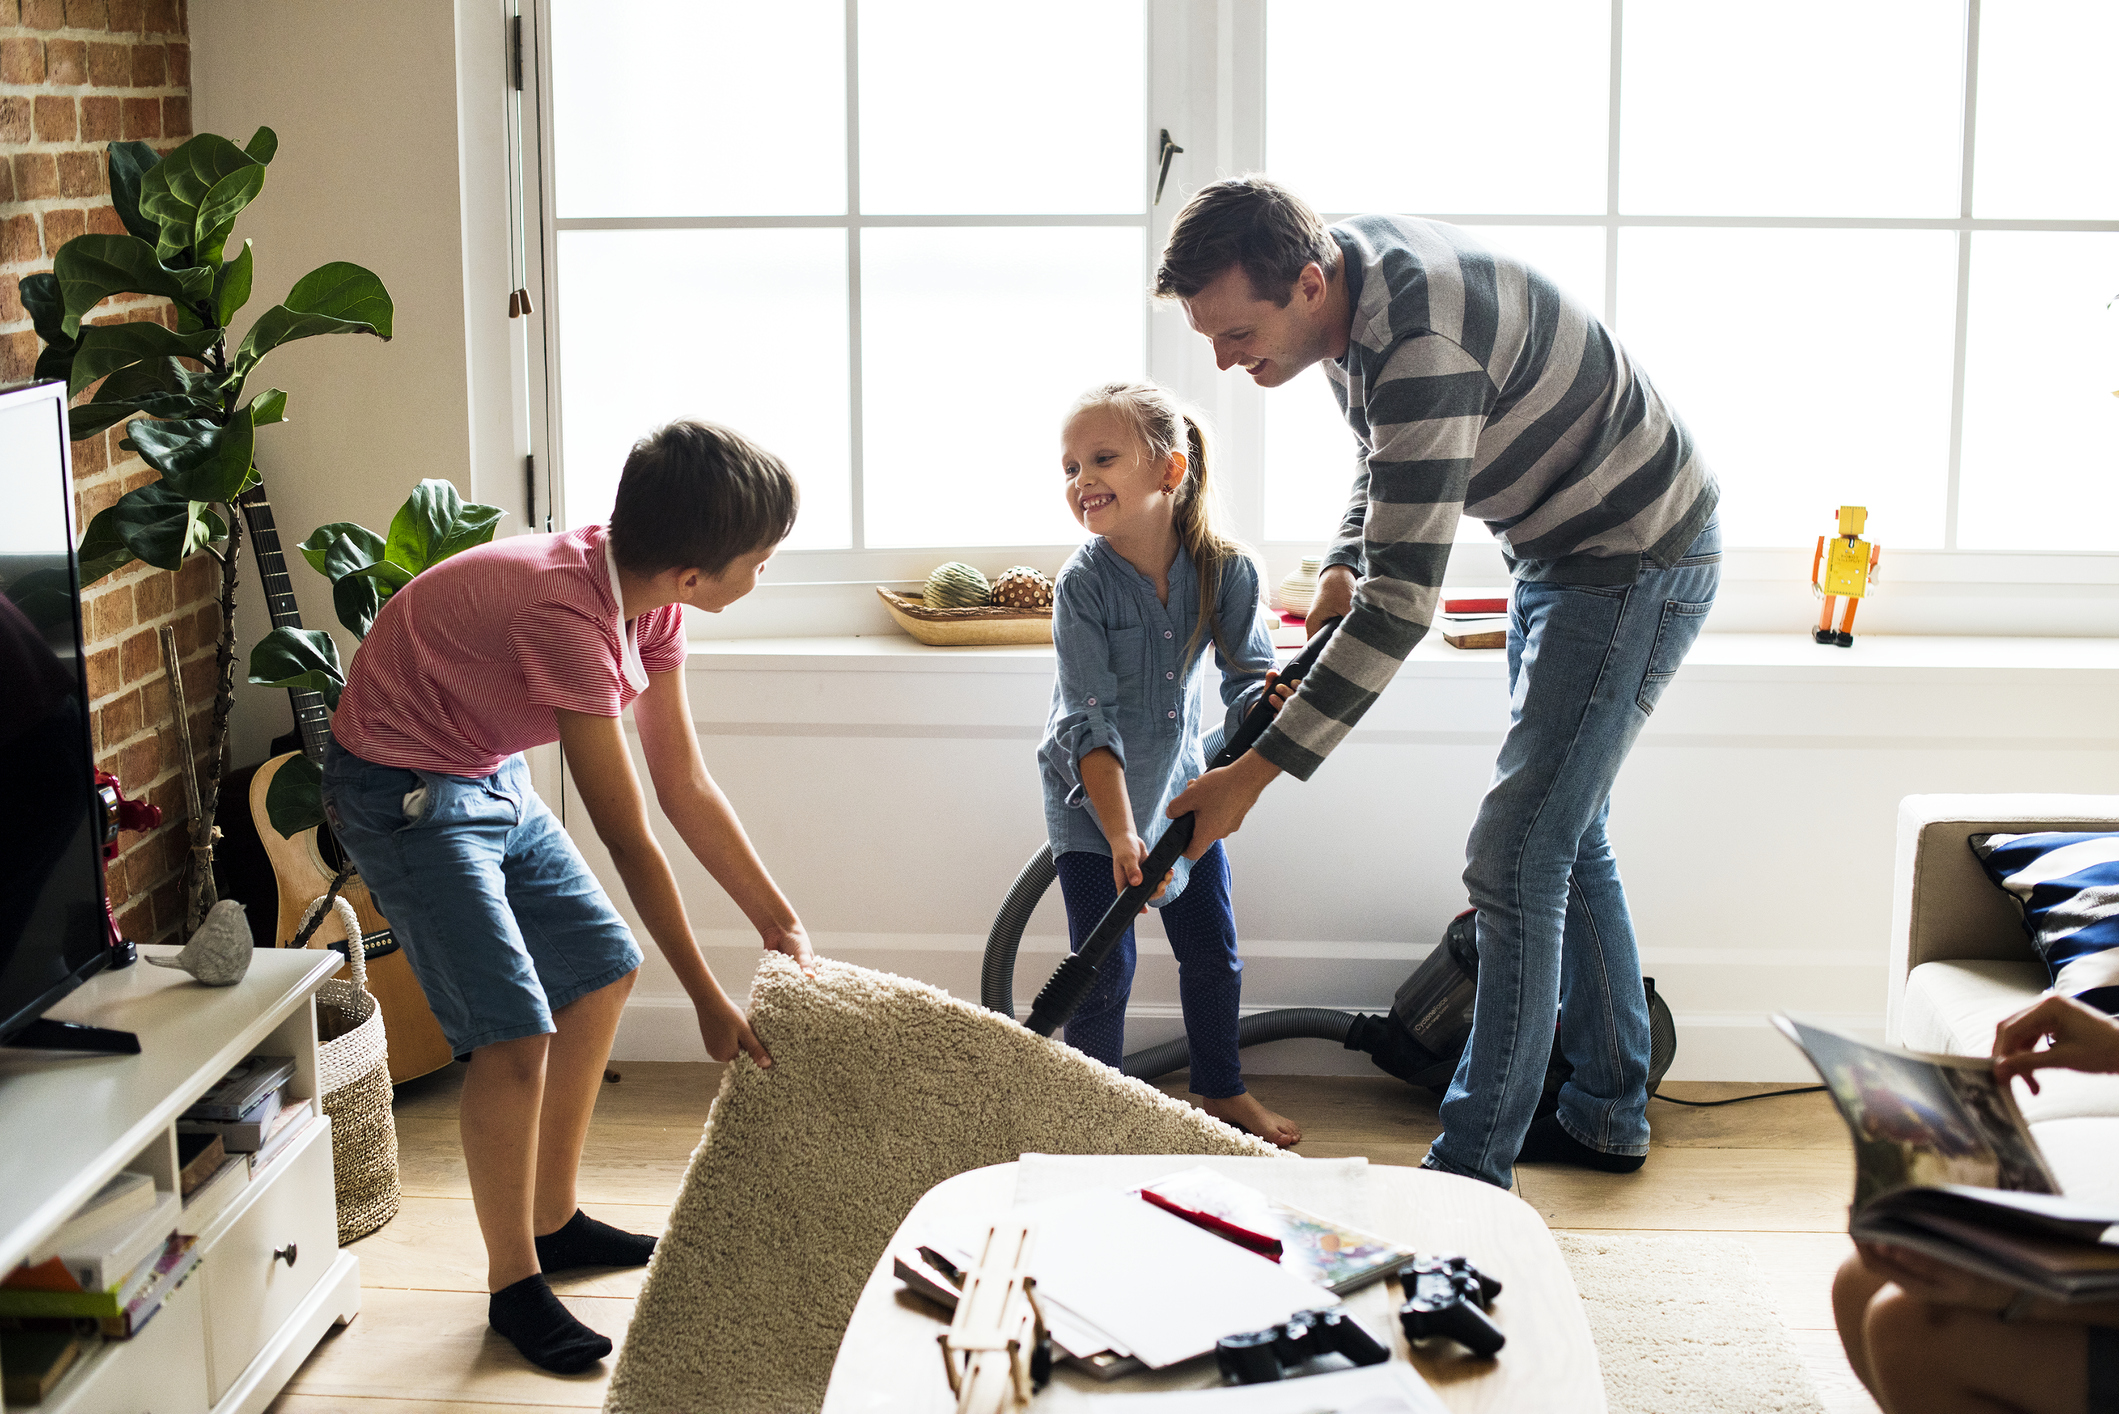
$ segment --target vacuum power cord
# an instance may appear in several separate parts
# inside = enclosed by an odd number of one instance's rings
[[[1688,1107],[1710,1108],[1770,1098],[1824,1092],[1827,1088],[1823,1084],[1733,1097],[1712,1101],[1700,1101],[1686,1100],[1660,1094],[1652,1094],[1650,1098]]]
[[[1163,877],[1191,843],[1196,823],[1190,812],[1170,823],[1142,867],[1142,881],[1122,891],[1079,948],[1056,969],[1039,994],[1024,1025],[1038,1034],[1049,1037],[1074,1014],[1093,986],[1100,966],[1155,894]],[[1258,741],[1275,716],[1270,703],[1262,696],[1206,768],[1211,771],[1234,763]],[[1300,684],[1342,621],[1336,617],[1326,621],[1297,658],[1279,674],[1279,683],[1290,687]]]

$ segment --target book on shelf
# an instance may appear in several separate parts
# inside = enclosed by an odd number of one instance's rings
[[[169,1244],[155,1266],[153,1283],[130,1301],[115,1315],[102,1317],[99,1322],[100,1331],[107,1339],[128,1339],[139,1333],[161,1308],[171,1293],[178,1289],[199,1265],[201,1254],[196,1246],[197,1238],[187,1235],[178,1235],[171,1238]]]
[[[255,1175],[273,1163],[312,1122],[315,1114],[315,1101],[305,1099],[279,1110],[272,1128],[255,1151],[248,1156],[250,1172]]]
[[[1263,1192],[1204,1166],[1169,1176],[1139,1190],[1145,1200],[1216,1235],[1264,1255],[1299,1276],[1343,1296],[1413,1260],[1414,1250],[1323,1216],[1268,1198]]]
[[[235,1119],[199,1119],[183,1117],[176,1122],[177,1135],[218,1135],[228,1153],[245,1153],[257,1151],[270,1131],[286,1100],[286,1090],[283,1084],[258,1097]]]
[[[294,1058],[284,1056],[252,1055],[226,1074],[182,1115],[187,1120],[239,1121],[265,1095],[278,1089],[293,1078]]]
[[[195,1258],[186,1258],[196,1238],[169,1233],[139,1265],[109,1288],[86,1288],[69,1291],[49,1288],[26,1289],[11,1283],[0,1285],[0,1317],[84,1317],[102,1319],[123,1317],[129,1312],[137,1312],[158,1287],[174,1286],[168,1275],[180,1267],[186,1273]]]
[[[1819,1073],[1853,1138],[1857,1177],[1848,1231],[1856,1239],[1906,1247],[1968,1271],[2064,1304],[2119,1300],[2119,1244],[2105,1238],[2119,1235],[2119,1204],[2076,1201],[2064,1197],[2008,1086],[1995,1076],[1990,1058],[1926,1054],[1875,1045],[1780,1015],[1773,1021],[1805,1054]]]
[[[34,1405],[44,1400],[72,1366],[83,1348],[83,1336],[70,1330],[0,1332],[0,1371],[4,1371],[4,1399],[9,1404]]]
[[[223,1137],[217,1134],[181,1133],[177,1136],[180,1196],[188,1199],[203,1182],[217,1171],[226,1160],[227,1154]]]
[[[68,1219],[45,1245],[53,1250],[59,1250],[82,1235],[132,1216],[144,1215],[156,1205],[157,1195],[152,1177],[144,1173],[120,1172],[107,1182]]]
[[[166,1190],[154,1190],[156,1201],[146,1213],[130,1215],[84,1231],[63,1229],[31,1254],[28,1273],[19,1269],[0,1284],[0,1290],[38,1288],[66,1293],[65,1284],[71,1284],[74,1293],[108,1293],[120,1286],[159,1251],[176,1226],[181,1207],[180,1195]],[[64,1267],[65,1283],[35,1275],[42,1265],[55,1259]]]
[[[218,1216],[230,1206],[248,1184],[251,1177],[250,1155],[228,1155],[217,1171],[200,1184],[184,1201],[177,1230],[181,1235],[201,1236]]]

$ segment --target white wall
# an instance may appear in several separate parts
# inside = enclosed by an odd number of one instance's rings
[[[512,391],[526,322],[506,319],[509,275],[503,152],[505,30],[499,1],[367,0],[345,5],[315,0],[196,0],[190,9],[194,126],[242,142],[261,124],[275,128],[281,142],[262,194],[239,220],[235,235],[255,242],[255,294],[238,323],[237,335],[306,272],[333,259],[364,265],[384,280],[395,305],[395,337],[332,336],[287,345],[264,360],[251,386],[286,389],[290,422],[261,433],[258,456],[307,626],[337,632],[342,659],[355,645],[338,627],[326,583],[293,550],[318,524],[353,519],[381,533],[405,497],[423,477],[449,478],[465,497],[507,508],[502,534],[523,530],[523,415]],[[269,739],[291,725],[285,695],[242,686],[236,696],[232,761],[262,760]],[[238,625],[240,662],[265,625],[248,548]]]
[[[1866,638],[1841,651],[1791,635],[1708,635],[1661,705],[1618,783],[1611,826],[1647,963],[1680,1022],[1676,1079],[1804,1079],[1805,1064],[1765,1023],[1771,1010],[1796,1009],[1881,1038],[1895,805],[1916,791],[2119,790],[2119,741],[2112,732],[2119,642]],[[693,656],[688,683],[707,759],[824,954],[924,979],[975,1000],[986,933],[1016,871],[1044,836],[1033,752],[1051,688],[1050,653],[1038,650],[924,650],[902,638],[721,644]],[[1309,783],[1277,782],[1231,848],[1248,1009],[1316,1004],[1378,1011],[1462,906],[1462,848],[1507,718],[1502,657],[1423,644],[1387,695]],[[651,958],[619,1039],[621,1058],[673,1058],[700,1054],[687,1005],[660,958]],[[756,959],[755,936],[673,837],[665,837],[712,965],[739,994]],[[1178,1034],[1174,966],[1153,927],[1143,943],[1129,1047]],[[1015,992],[1021,1009],[1065,949],[1055,889],[1029,927]],[[1292,1042],[1248,1054],[1252,1070],[1364,1071],[1367,1059],[1321,1043]],[[589,830],[576,823],[591,864],[613,877]]]

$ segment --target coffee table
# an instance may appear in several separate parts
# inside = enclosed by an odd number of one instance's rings
[[[1505,1285],[1490,1315],[1509,1340],[1496,1360],[1480,1361],[1447,1340],[1408,1347],[1393,1314],[1403,1298],[1393,1277],[1348,1296],[1346,1306],[1374,1334],[1388,1333],[1395,1358],[1411,1361],[1452,1411],[1508,1411],[1512,1414],[1600,1414],[1607,1409],[1598,1358],[1571,1274],[1549,1231],[1533,1209],[1512,1195],[1470,1179],[1404,1167],[1368,1164],[1351,1179],[1352,1210],[1334,1216],[1426,1253],[1463,1253]],[[886,1251],[865,1286],[837,1354],[823,1414],[949,1414],[953,1409],[935,1338],[948,1325],[939,1308],[904,1290]],[[956,1221],[1002,1216],[1015,1202],[1019,1164],[1001,1164],[967,1172],[938,1184],[919,1200],[891,1245],[923,1232],[942,1214]],[[1034,1407],[1039,1410],[1093,1407],[1099,1395],[1212,1386],[1219,1382],[1211,1359],[1101,1383],[1063,1363]],[[1283,1201],[1300,1202],[1303,1160],[1214,1160],[1213,1165]],[[1203,1162],[1196,1156],[1142,1156],[1100,1160],[1099,1181],[1138,1186]]]

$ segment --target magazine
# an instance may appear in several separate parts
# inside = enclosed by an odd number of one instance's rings
[[[1964,1269],[2065,1303],[2119,1299],[2119,1205],[2085,1204],[2064,1198],[2007,1085],[1997,1079],[1988,1058],[1924,1054],[1876,1045],[1778,1015],[1774,1023],[1803,1051],[1821,1076],[1853,1137],[1857,1170],[1849,1229],[1854,1238],[1908,1247]]]
[[[1341,1296],[1393,1271],[1415,1258],[1413,1250],[1347,1225],[1268,1198],[1258,1190],[1203,1166],[1166,1177],[1140,1190],[1141,1198],[1224,1238],[1266,1256]]]

